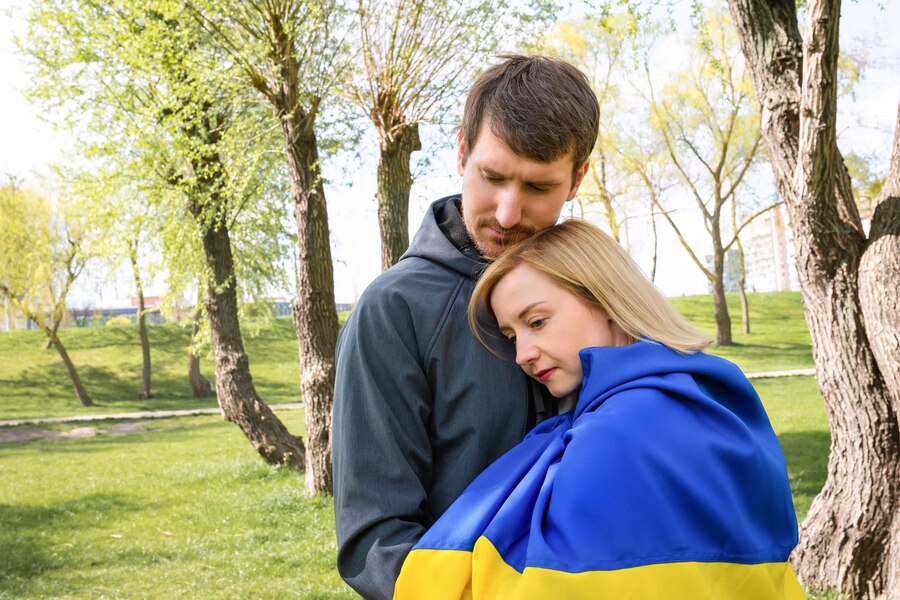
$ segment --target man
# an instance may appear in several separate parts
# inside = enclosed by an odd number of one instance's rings
[[[339,572],[365,598],[391,598],[403,560],[427,528],[444,512],[476,475],[520,440],[532,425],[555,413],[555,402],[512,361],[498,358],[479,345],[469,329],[465,313],[478,273],[510,244],[555,224],[565,203],[574,197],[588,168],[588,158],[598,135],[599,106],[585,76],[569,64],[545,57],[510,56],[478,78],[468,96],[459,137],[458,169],[462,179],[462,194],[437,200],[428,210],[421,227],[400,262],[377,278],[366,290],[341,333],[338,344],[333,431],[336,516]],[[497,349],[512,358],[514,350],[498,334]]]

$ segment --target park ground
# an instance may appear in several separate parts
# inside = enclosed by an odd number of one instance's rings
[[[29,425],[0,429],[0,587],[0,598],[350,598],[356,597],[335,572],[334,512],[329,498],[304,496],[302,476],[263,464],[235,426],[214,415],[186,417]],[[140,375],[140,350],[135,328],[64,330],[62,336],[97,406],[85,409],[77,403],[56,352],[45,350],[37,331],[0,334],[0,419],[215,407],[215,401],[191,399],[186,379],[187,330],[172,324],[150,328],[154,365],[154,399],[140,400],[135,397]],[[786,455],[797,514],[802,519],[825,480],[829,442],[827,418],[812,376],[754,380]],[[813,367],[808,331],[803,320],[799,293],[750,295],[752,334],[741,334],[737,297],[730,298],[738,346],[710,350],[738,363],[747,373]],[[296,339],[289,319],[276,319],[247,327],[247,347],[254,379],[262,397],[271,404],[297,402],[299,394]],[[712,333],[712,307],[708,296],[672,299],[677,308],[699,326]],[[277,411],[292,432],[303,434],[303,410]],[[211,363],[204,359],[204,373],[211,378]]]

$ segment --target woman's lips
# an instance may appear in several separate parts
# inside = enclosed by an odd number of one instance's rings
[[[552,375],[556,370],[555,366],[554,368],[550,368],[539,371],[534,376],[542,383],[546,382]]]

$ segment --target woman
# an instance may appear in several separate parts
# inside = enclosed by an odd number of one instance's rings
[[[487,269],[475,289],[468,314],[474,333],[488,348],[479,319],[495,318],[501,332],[516,343],[516,362],[560,399],[573,398],[574,409],[541,423],[519,444],[481,474],[423,537],[405,561],[395,589],[395,598],[460,598],[759,599],[805,597],[787,560],[797,541],[797,527],[783,455],[757,394],[738,368],[726,360],[700,353],[710,341],[678,315],[614,240],[587,222],[571,220],[542,232],[510,250]]]

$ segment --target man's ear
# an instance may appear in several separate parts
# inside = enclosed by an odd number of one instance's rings
[[[458,134],[458,151],[457,162],[458,172],[461,177],[464,173],[464,169],[467,156],[466,155],[466,150],[465,143],[462,130],[460,130]]]
[[[575,196],[590,166],[590,162],[587,161],[576,171],[572,186],[568,195],[566,201],[572,200]]]

